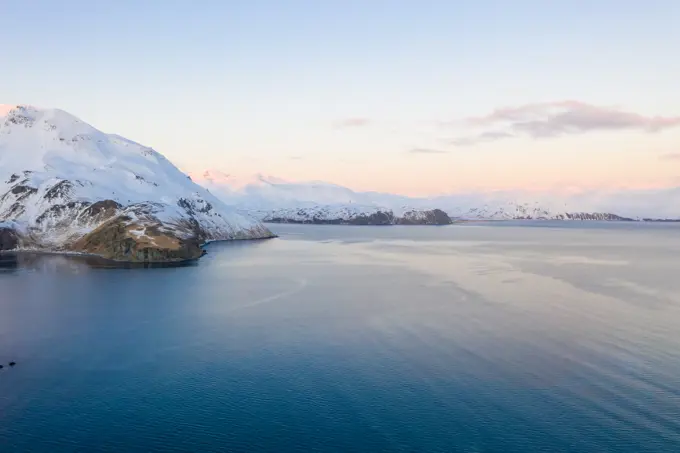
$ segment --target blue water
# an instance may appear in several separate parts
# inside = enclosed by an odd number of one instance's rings
[[[680,450],[680,225],[574,223],[548,224],[459,225],[447,227],[408,227],[272,226],[281,237],[270,241],[210,244],[206,256],[189,267],[111,269],[94,259],[26,255],[0,257],[0,364],[15,360],[17,367],[0,369],[0,452],[147,452],[151,451],[304,452],[668,452]]]

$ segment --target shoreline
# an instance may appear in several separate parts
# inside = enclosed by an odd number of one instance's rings
[[[390,223],[385,224],[377,223],[367,223],[363,224],[359,223],[346,223],[331,221],[323,221],[319,222],[309,221],[274,221],[266,220],[268,221],[260,221],[265,224],[280,225],[310,225],[333,226],[362,227],[362,226],[381,227],[394,227],[405,226],[409,227],[414,226],[426,226],[439,227],[452,225],[458,222],[452,221],[451,223],[441,224],[428,224],[424,223],[420,224],[414,224],[402,223],[404,224]]]
[[[514,222],[563,222],[567,223],[580,222],[626,223],[680,223],[680,219],[615,219],[611,220],[601,219],[573,219],[566,218],[562,219],[452,219],[452,223],[446,224],[363,224],[346,223],[331,221],[321,221],[317,222],[311,221],[274,221],[270,220],[262,221],[263,224],[283,225],[308,225],[331,226],[342,226],[355,227],[368,226],[385,227],[404,226],[408,227],[415,226],[429,226],[438,227],[458,224],[473,223],[491,223]]]
[[[203,252],[199,257],[177,260],[155,261],[139,261],[119,260],[107,258],[97,254],[85,252],[80,252],[65,250],[33,249],[34,248],[20,248],[8,250],[0,250],[0,256],[7,255],[40,255],[63,256],[73,258],[93,258],[101,261],[105,263],[115,264],[121,266],[127,265],[143,267],[151,265],[161,267],[164,265],[179,265],[191,263],[197,261],[208,253],[204,247],[212,243],[227,242],[232,242],[261,241],[279,238],[277,234],[272,234],[272,236],[252,238],[226,239],[209,240],[199,245],[199,247]]]

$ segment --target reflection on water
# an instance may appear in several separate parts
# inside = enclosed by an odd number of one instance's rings
[[[0,253],[0,272],[21,269],[27,269],[41,271],[61,271],[76,272],[85,271],[89,269],[134,269],[184,267],[196,265],[196,260],[178,262],[158,263],[138,263],[120,262],[104,259],[96,256],[86,255],[66,255],[46,253],[20,252],[17,253],[11,252]]]
[[[624,227],[575,223],[527,227],[518,225],[391,228],[273,225],[280,238],[272,241],[210,244],[207,255],[189,266],[152,269],[105,269],[92,257],[18,256],[7,258],[10,271],[0,272],[0,363],[17,360],[16,368],[0,370],[0,451],[68,452],[73,451],[187,451],[498,452],[680,452],[680,281],[677,277],[680,227],[633,224]]]

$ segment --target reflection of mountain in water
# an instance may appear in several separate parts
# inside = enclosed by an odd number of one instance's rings
[[[0,253],[0,271],[8,271],[21,269],[59,272],[63,271],[79,273],[88,271],[92,269],[122,269],[155,268],[182,267],[196,265],[196,261],[157,263],[140,263],[120,262],[108,260],[96,256],[76,255],[63,255],[27,252],[17,252],[15,253]]]

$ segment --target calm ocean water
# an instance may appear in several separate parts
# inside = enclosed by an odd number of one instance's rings
[[[400,227],[272,226],[282,237],[271,241],[210,244],[207,255],[192,266],[154,269],[106,269],[96,261],[56,256],[0,256],[0,388],[0,452],[254,452],[680,452],[680,225],[572,223],[519,223],[442,227]]]

